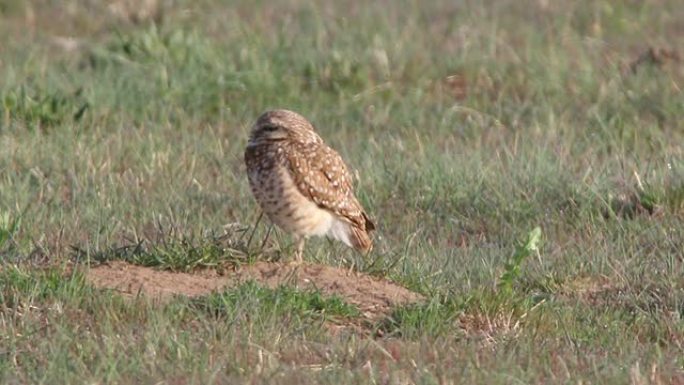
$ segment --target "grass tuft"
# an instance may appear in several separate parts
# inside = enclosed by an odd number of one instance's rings
[[[333,319],[352,319],[357,317],[361,314],[356,307],[346,303],[339,297],[323,297],[319,291],[301,291],[288,286],[280,286],[276,289],[272,289],[261,286],[255,281],[248,281],[235,288],[194,301],[192,305],[218,317],[225,317],[236,322],[240,319],[245,322],[252,323],[262,323],[264,318],[277,317],[283,317],[287,319],[293,319],[299,323],[309,321]]]

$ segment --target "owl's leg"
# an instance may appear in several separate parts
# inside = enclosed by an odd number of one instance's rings
[[[296,248],[295,253],[296,263],[298,264],[302,264],[303,262],[303,254],[305,242],[305,237],[298,237],[296,240]]]

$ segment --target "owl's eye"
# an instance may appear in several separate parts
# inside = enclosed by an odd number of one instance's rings
[[[267,125],[263,127],[262,130],[269,132],[276,131],[278,128],[278,126],[272,125]]]

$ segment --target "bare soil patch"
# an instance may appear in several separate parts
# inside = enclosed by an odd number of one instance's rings
[[[347,302],[358,307],[365,318],[374,321],[386,316],[392,307],[420,301],[424,297],[390,281],[364,274],[323,265],[313,265],[307,264],[299,266],[281,263],[261,262],[240,267],[221,275],[212,270],[206,270],[193,273],[162,271],[152,268],[134,265],[121,261],[113,261],[90,269],[86,275],[89,282],[96,287],[115,290],[126,296],[144,295],[155,299],[166,300],[176,295],[192,297],[202,296],[253,280],[265,286],[273,288],[283,285],[293,286],[304,290],[313,289],[320,291],[325,296],[338,296]]]

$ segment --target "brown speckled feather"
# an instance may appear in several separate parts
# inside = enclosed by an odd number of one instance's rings
[[[355,226],[364,231],[373,231],[375,227],[366,214],[354,195],[350,173],[339,154],[327,146],[316,143],[312,144],[293,143],[292,151],[285,151],[286,154],[298,154],[298,156],[288,156],[288,163],[290,172],[299,191],[313,201],[320,207],[346,219]]]

